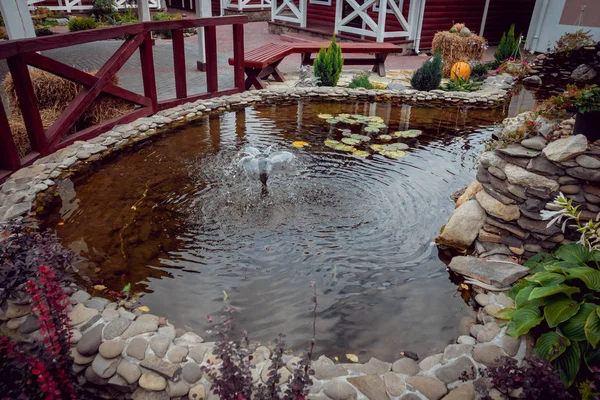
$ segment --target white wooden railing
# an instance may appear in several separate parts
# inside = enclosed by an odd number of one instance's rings
[[[263,8],[271,8],[271,0],[260,0],[260,3],[251,3],[251,0],[223,0],[223,8],[232,8],[237,10],[242,11],[246,9]]]
[[[404,0],[364,0],[359,4],[360,0],[340,0],[336,2],[336,12],[335,33],[344,32],[363,36],[374,37],[376,41],[381,42],[388,38],[394,38],[409,37],[413,35],[413,29],[418,12],[418,6],[421,0],[410,0],[408,22],[402,12]],[[394,16],[402,29],[391,31],[386,29],[387,19],[388,14]],[[367,11],[372,8],[378,12],[376,22]],[[361,27],[353,26],[349,25],[358,17],[361,21]],[[344,4],[348,5],[351,10],[346,16],[343,16]]]
[[[82,2],[82,0],[55,0],[56,5],[43,6],[51,10],[71,12],[71,11],[90,10],[93,6],[89,4],[85,5]],[[126,0],[117,0],[116,3],[118,9],[124,9],[133,7],[137,7],[136,2],[130,2]],[[161,9],[161,0],[148,0],[149,8],[154,9]],[[37,4],[45,0],[27,0],[27,3],[30,9],[33,10]]]
[[[271,0],[271,17],[272,21],[280,21],[296,23],[300,25],[300,27],[306,27],[307,15],[307,0],[299,0],[299,5],[295,4],[294,0]]]

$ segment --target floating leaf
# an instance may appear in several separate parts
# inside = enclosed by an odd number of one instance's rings
[[[379,140],[388,141],[392,139],[392,136],[385,134],[383,135],[378,136],[378,138]]]
[[[413,138],[417,137],[422,134],[422,131],[418,130],[408,130],[404,131],[398,131],[393,133],[392,135],[398,138]]]
[[[357,363],[359,360],[357,356],[353,354],[346,354],[346,358],[351,361]]]
[[[95,285],[93,288],[98,291],[103,291],[107,289],[107,287],[103,285]]]
[[[370,156],[370,153],[366,151],[362,150],[355,149],[355,151],[353,151],[353,154],[362,158],[366,158]]]
[[[338,145],[341,144],[339,141],[331,139],[328,139],[324,141],[325,146],[329,147],[334,148]]]
[[[364,128],[364,131],[370,133],[378,133],[380,129],[379,128],[372,125],[368,125],[368,126]]]
[[[352,137],[353,135],[351,130],[349,129],[339,129],[339,132],[340,130],[343,136]]]
[[[301,148],[308,145],[308,143],[304,141],[294,141],[292,144],[293,146]]]
[[[336,150],[343,151],[352,152],[356,150],[354,147],[341,143],[337,144],[339,145],[334,146],[335,151]]]
[[[334,356],[334,360],[337,362],[339,362],[339,358],[336,356]]]
[[[351,115],[350,114],[346,114],[342,113],[343,114],[339,114],[338,117],[345,118],[351,118]]]
[[[338,119],[333,118],[331,119],[327,119],[326,122],[333,125],[333,124],[337,124],[339,122]]]
[[[388,144],[382,145],[382,150],[389,151],[405,150],[409,148],[409,146],[403,143],[391,143],[393,144]]]
[[[129,283],[126,285],[125,285],[121,292],[126,294],[130,293],[131,289],[131,284]]]
[[[371,139],[369,136],[357,134],[352,134],[349,136],[353,139],[356,139],[362,142],[367,142],[371,140]]]
[[[371,126],[376,127],[382,129],[386,128],[387,127],[384,123],[376,122],[372,122],[368,124]]]
[[[322,119],[326,119],[326,120],[334,118],[331,114],[318,114],[318,117]]]
[[[356,145],[360,143],[361,141],[356,139],[344,137],[341,141],[342,141],[342,143],[349,145]]]
[[[395,159],[399,158],[404,157],[406,156],[406,152],[398,150],[383,150],[378,153],[384,156]]]
[[[382,118],[378,116],[370,116],[369,115],[368,120],[374,122],[383,123],[383,118]]]
[[[151,310],[146,306],[142,306],[137,309],[143,312],[148,312]]]
[[[369,146],[371,147],[370,148],[375,151],[378,152],[382,151],[382,149],[383,145],[379,144],[373,144]]]

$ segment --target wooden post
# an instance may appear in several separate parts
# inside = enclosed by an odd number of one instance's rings
[[[24,123],[28,133],[32,149],[43,155],[49,154],[48,143],[39,111],[28,68],[26,64],[19,55],[7,59],[8,66],[13,79],[16,92]]]
[[[0,169],[17,170],[20,166],[20,161],[18,151],[14,141],[1,98],[0,99]]]
[[[206,71],[206,57],[204,44],[205,42],[204,35],[205,37],[205,32],[203,27],[197,28],[198,49],[199,55],[199,59],[197,62],[197,69],[201,71]],[[194,0],[195,2],[196,16],[199,18],[207,18],[212,17],[212,8],[210,0]]]
[[[26,0],[0,0],[0,12],[4,19],[6,30],[10,40],[32,37],[36,36],[33,24]]]
[[[212,93],[218,91],[218,77],[217,56],[216,33],[216,26],[205,27],[205,45],[207,61],[206,62],[206,70],[207,92]]]
[[[151,20],[149,5],[148,0],[137,0],[138,12],[138,18],[140,22],[152,21]]]
[[[176,97],[180,99],[187,97],[186,69],[185,60],[185,53],[183,29],[172,29],[173,56],[174,62],[174,71],[175,79]]]
[[[309,0],[299,0],[300,2],[300,8],[299,10],[301,15],[300,24],[301,28],[306,28],[307,24],[307,1]]]
[[[139,48],[144,90],[144,96],[151,99],[152,112],[155,113],[158,111],[158,107],[157,102],[158,102],[156,85],[155,72],[153,57],[153,42],[151,32],[146,32],[144,35],[144,41]]]
[[[244,59],[244,24],[233,24],[233,45],[234,67],[234,77],[235,85],[241,93],[245,90],[245,86]]]
[[[387,16],[387,4],[388,0],[379,0],[380,6],[379,4],[378,24],[377,22],[376,42],[383,42],[385,37],[385,28]]]

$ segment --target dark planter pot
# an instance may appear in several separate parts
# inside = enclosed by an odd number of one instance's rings
[[[600,139],[600,111],[594,111],[581,114],[580,112],[576,114],[574,129],[574,134],[582,134],[586,136],[589,141],[593,142]]]

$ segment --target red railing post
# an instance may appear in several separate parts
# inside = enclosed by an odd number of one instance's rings
[[[17,170],[20,166],[20,161],[18,151],[14,141],[10,127],[2,101],[0,96],[0,169]]]
[[[22,56],[19,55],[7,58],[7,62],[13,81],[24,123],[28,133],[32,149],[38,152],[42,155],[48,155],[50,151],[38,107],[37,102],[27,64],[23,61]]]
[[[233,24],[233,46],[234,68],[234,80],[236,88],[242,93],[245,89],[244,57],[244,24]]]
[[[209,26],[205,28],[205,42],[206,64],[206,72],[207,92],[213,93],[218,91],[218,78],[217,55],[216,30],[216,26]]]
[[[173,29],[172,32],[173,54],[176,97],[180,99],[187,97],[186,68],[185,61],[185,57],[184,34],[183,29]]]
[[[156,84],[154,63],[153,56],[153,48],[151,32],[146,32],[144,35],[144,41],[139,48],[144,90],[144,96],[151,99],[151,105],[153,113],[158,112],[158,104]]]

